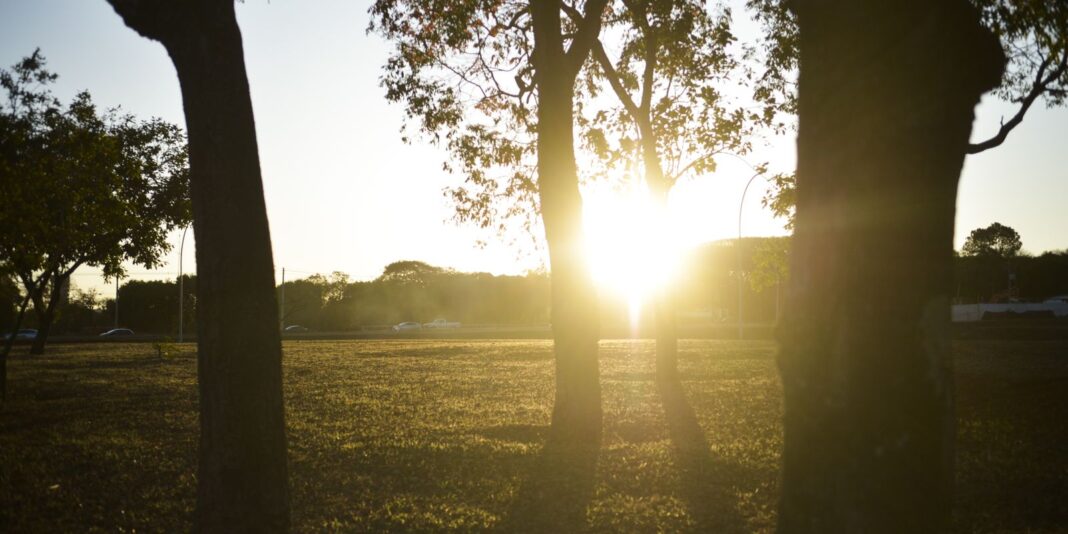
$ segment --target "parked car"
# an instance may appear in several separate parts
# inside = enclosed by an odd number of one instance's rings
[[[308,332],[309,330],[308,328],[300,325],[290,325],[284,328],[283,332],[288,333],[299,333]]]
[[[417,322],[403,322],[393,326],[392,329],[395,332],[414,330],[422,330],[422,325]]]
[[[125,328],[115,328],[100,334],[101,337],[114,337],[131,336],[135,334],[131,329]]]
[[[439,318],[431,322],[422,324],[423,328],[433,329],[436,328],[458,328],[461,326],[461,322],[450,322],[444,319]]]
[[[33,340],[37,337],[38,331],[35,329],[19,329],[15,334],[15,340]],[[6,333],[3,337],[5,340],[11,337],[12,333]]]

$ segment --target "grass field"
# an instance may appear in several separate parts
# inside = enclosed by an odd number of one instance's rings
[[[551,343],[539,340],[413,340],[381,341],[287,341],[285,371],[294,531],[398,531],[551,529],[557,531],[768,532],[775,524],[781,432],[781,397],[772,343],[706,340],[681,342],[682,391],[659,391],[653,379],[653,344],[647,341],[603,341],[601,362],[605,412],[604,441],[595,464],[554,466],[541,454],[553,401]],[[160,362],[149,344],[54,345],[46,357],[16,356],[10,364],[10,398],[0,413],[0,532],[188,531],[194,501],[197,425],[194,346],[186,345],[174,356]],[[1068,520],[1068,341],[961,341],[956,344],[959,434],[956,524],[959,531],[1066,531]]]

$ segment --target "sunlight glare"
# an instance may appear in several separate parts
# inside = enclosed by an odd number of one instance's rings
[[[591,188],[584,197],[584,221],[590,265],[594,279],[600,289],[609,291],[627,301],[632,326],[637,325],[641,308],[655,292],[673,282],[678,270],[682,248],[682,230],[664,208],[653,201],[644,182],[633,180],[631,184],[620,190],[609,187]]]

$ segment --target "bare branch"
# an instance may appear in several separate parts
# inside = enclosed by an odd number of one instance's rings
[[[968,145],[966,154],[976,154],[1001,145],[1013,129],[1021,123],[1025,115],[1037,98],[1046,92],[1050,86],[1063,76],[1068,69],[1068,49],[1062,55],[1061,59],[1056,68],[1047,75],[1045,73],[1051,62],[1050,57],[1043,61],[1038,70],[1032,87],[1028,94],[1022,99],[1020,108],[1008,121],[1002,124],[996,135],[982,142]]]

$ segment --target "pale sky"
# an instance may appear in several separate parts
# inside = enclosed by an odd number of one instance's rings
[[[317,272],[345,271],[355,279],[374,279],[389,262],[411,258],[466,271],[516,274],[537,266],[538,259],[496,243],[479,250],[474,242],[488,235],[450,223],[451,208],[441,190],[462,179],[442,172],[444,152],[424,144],[404,145],[400,140],[403,110],[386,102],[378,80],[389,47],[379,37],[366,34],[368,1],[250,1],[237,5],[253,102],[276,269],[287,268],[287,280]],[[104,0],[0,0],[0,63],[5,69],[40,46],[50,69],[61,77],[52,89],[66,103],[77,90],[88,89],[100,107],[118,106],[142,118],[155,116],[184,126],[178,80],[162,46],[140,37],[127,28]],[[1063,204],[1068,197],[1068,111],[1036,105],[1003,146],[966,159],[958,202],[956,242],[958,248],[970,230],[997,221],[1015,228],[1021,235],[1025,250],[1035,253],[1068,247],[1068,211]],[[717,174],[677,186],[673,207],[690,243],[737,236],[739,198],[751,172],[740,163],[723,160]],[[784,235],[781,223],[759,206],[766,185],[757,180],[747,194],[743,212],[743,235]],[[1013,114],[1013,106],[989,98],[979,107],[974,139],[986,138],[996,131],[999,119]],[[794,163],[793,139],[784,139],[765,153],[753,156],[752,161],[771,160],[775,169],[788,170]],[[178,271],[178,234],[165,266],[150,274],[137,265],[129,268],[134,279],[174,277]],[[110,295],[94,269],[76,272],[75,286],[95,287]],[[196,271],[191,231],[183,264],[185,272]]]

